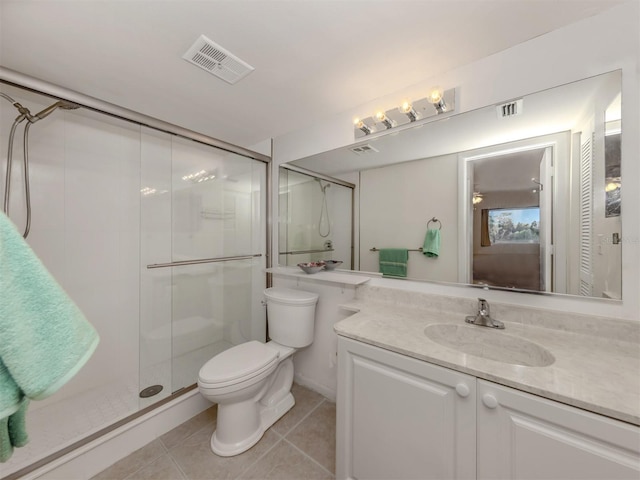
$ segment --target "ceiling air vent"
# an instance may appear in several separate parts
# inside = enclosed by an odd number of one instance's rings
[[[513,101],[497,106],[497,113],[499,118],[507,118],[522,114],[523,110],[523,102],[522,98],[517,100]]]
[[[376,153],[379,151],[367,143],[366,145],[361,145],[350,148],[350,150],[358,155],[363,155],[372,153]]]
[[[182,58],[214,75],[231,84],[235,83],[253,71],[254,68],[212,41],[202,34],[187,52],[183,56]]]

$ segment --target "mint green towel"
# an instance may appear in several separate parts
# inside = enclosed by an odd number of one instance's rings
[[[25,445],[27,438],[24,429],[24,417],[29,399],[43,399],[54,393],[79,371],[93,353],[99,341],[97,333],[78,308],[57,283],[6,216],[0,212],[0,429],[0,461],[6,461],[14,447]]]
[[[408,250],[406,249],[385,248],[387,249],[380,249],[379,254],[379,262],[380,272],[387,276],[406,277],[407,275]]]
[[[423,248],[423,254],[428,257],[439,257],[441,238],[439,229],[428,229],[426,233]]]
[[[25,425],[27,408],[30,401],[25,397],[22,401],[17,411],[8,417],[0,419],[0,462],[5,462],[11,457],[14,447],[21,447],[27,444],[29,439],[27,434]]]

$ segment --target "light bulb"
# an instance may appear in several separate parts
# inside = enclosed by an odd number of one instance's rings
[[[620,183],[616,182],[608,182],[605,188],[605,192],[610,192],[615,191],[615,190],[620,188]]]
[[[413,109],[411,104],[409,101],[405,101],[401,104],[400,109],[405,114],[411,111]]]
[[[385,113],[382,111],[378,111],[375,115],[376,121],[383,124],[387,129],[389,129],[393,127],[393,123],[387,118]]]
[[[447,111],[447,106],[444,100],[444,92],[442,88],[438,87],[433,87],[427,98],[433,104],[439,114]]]
[[[417,113],[413,108],[412,104],[408,101],[404,101],[399,108],[400,111],[408,116],[411,122],[415,121],[418,117]]]
[[[366,134],[364,135],[368,135],[372,133],[372,129],[361,120],[359,118],[355,118],[354,121],[354,126],[360,130]]]
[[[441,88],[439,87],[434,87],[429,94],[428,98],[430,102],[434,104],[438,103],[442,100],[443,96],[443,92]]]

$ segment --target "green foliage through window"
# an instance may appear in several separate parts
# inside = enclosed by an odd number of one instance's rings
[[[530,207],[528,208],[502,209],[495,209],[489,210],[489,233],[491,244],[508,243],[540,243],[539,236],[540,212],[539,207]]]

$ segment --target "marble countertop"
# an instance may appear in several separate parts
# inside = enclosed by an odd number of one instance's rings
[[[511,322],[503,315],[497,318],[505,323],[505,330],[492,329],[465,324],[463,314],[386,304],[382,302],[362,301],[355,300],[340,307],[356,313],[334,325],[334,329],[338,335],[353,339],[504,385],[640,426],[640,344],[623,340]],[[497,336],[514,336],[543,346],[556,358],[552,365],[543,367],[534,367],[511,364],[463,353],[435,342],[426,336],[425,328],[433,324],[453,324],[486,330]]]

